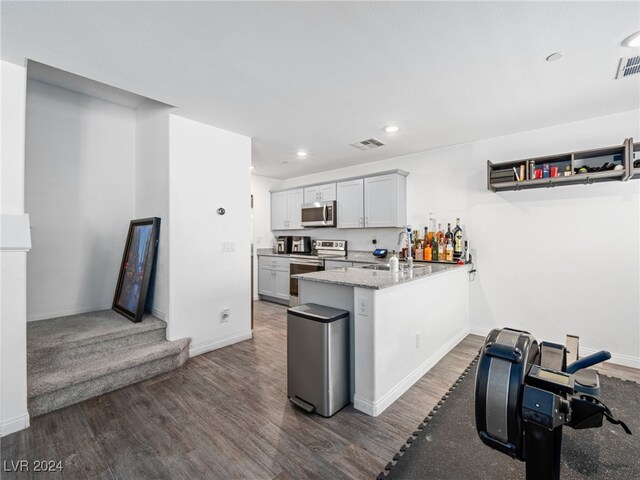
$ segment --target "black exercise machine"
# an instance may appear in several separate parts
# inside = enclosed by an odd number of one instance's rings
[[[477,368],[475,388],[475,405],[476,427],[482,442],[492,448],[526,462],[526,480],[558,480],[560,476],[560,462],[562,431],[564,425],[577,429],[602,427],[603,418],[614,424],[620,424],[627,434],[632,434],[623,422],[614,418],[610,411],[597,397],[600,392],[599,376],[596,371],[587,368],[612,358],[610,353],[603,350],[578,360],[578,337],[567,336],[567,346],[546,342],[538,343],[534,337],[527,332],[506,328],[491,330],[481,350]]]

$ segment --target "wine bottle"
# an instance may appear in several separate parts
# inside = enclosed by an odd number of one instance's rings
[[[456,226],[453,232],[453,251],[454,259],[456,260],[460,259],[462,255],[464,250],[463,239],[463,232],[460,226],[460,219],[456,217]]]
[[[451,224],[449,223],[447,223],[447,231],[445,234],[445,245],[448,241],[449,242],[452,244],[453,244],[453,234],[451,230]]]
[[[439,259],[438,252],[439,254],[439,245],[437,241],[437,238],[434,236],[432,240],[432,245],[431,243],[432,251],[432,260],[434,261],[438,261]]]

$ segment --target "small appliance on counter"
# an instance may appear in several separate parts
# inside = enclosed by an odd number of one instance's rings
[[[279,254],[286,254],[287,252],[287,237],[285,236],[279,236],[277,237],[276,246],[276,252]]]
[[[318,202],[301,205],[301,223],[303,227],[335,227],[337,218],[336,213],[336,201],[325,201],[321,202]]]
[[[373,254],[375,257],[383,259],[387,257],[388,251],[387,249],[375,249],[373,253]]]
[[[286,253],[293,253],[310,254],[312,249],[311,244],[311,237],[307,236],[290,236],[288,245],[289,245],[288,252]]]

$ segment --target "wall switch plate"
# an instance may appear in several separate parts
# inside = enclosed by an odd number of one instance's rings
[[[235,252],[235,242],[231,241],[223,241],[222,244],[222,252],[227,253],[231,252]]]
[[[416,335],[416,349],[420,348],[421,342],[421,332],[417,332]]]
[[[228,308],[224,308],[221,313],[220,323],[224,323],[228,322],[230,314],[230,309]]]

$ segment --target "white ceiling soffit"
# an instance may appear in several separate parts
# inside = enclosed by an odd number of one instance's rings
[[[145,97],[123,90],[77,75],[46,65],[33,61],[28,61],[28,66],[27,70],[29,79],[55,86],[114,103],[131,108],[136,109],[146,102],[151,101]]]
[[[1,58],[20,64],[27,58],[178,107],[182,115],[252,137],[254,173],[283,178],[354,164],[638,108],[640,101],[640,75],[614,80],[620,58],[638,53],[619,44],[627,35],[640,29],[640,2],[1,2]],[[362,152],[349,145],[374,136],[385,143],[385,147]],[[545,62],[548,54],[562,50],[566,55],[558,62]],[[386,125],[399,124],[401,131],[390,135],[381,129]],[[304,160],[295,158],[298,148],[310,152]]]

